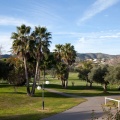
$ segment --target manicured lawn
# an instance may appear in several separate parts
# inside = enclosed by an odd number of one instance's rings
[[[48,78],[50,81],[50,85],[47,86],[47,87],[55,89],[59,91],[61,91],[67,93],[73,94],[81,96],[106,96],[120,94],[120,92],[117,88],[116,89],[117,85],[111,86],[110,84],[108,87],[108,93],[103,93],[103,86],[102,88],[101,84],[99,84],[93,83],[93,87],[92,88],[86,87],[86,82],[78,79],[78,73],[70,73],[69,78],[69,80],[67,89],[63,89],[61,86],[61,81],[57,79],[54,79],[50,78],[50,75]],[[72,82],[74,82],[74,86],[72,86]]]
[[[85,101],[85,99],[79,99],[63,97],[63,96],[47,92],[46,90],[45,93],[45,110],[42,110],[42,99],[41,95],[42,95],[41,91],[36,90],[36,94],[35,97],[30,97],[26,95],[26,91],[25,87],[19,87],[18,86],[16,94],[13,87],[7,84],[0,84],[0,120],[39,120],[42,118],[47,117],[54,114],[64,111],[67,109],[72,107],[80,103]]]
[[[72,107],[80,103],[85,101],[85,99],[79,98],[70,98],[66,97],[56,94],[50,93],[47,91],[45,91],[45,110],[42,110],[42,92],[37,90],[36,91],[35,97],[30,97],[26,95],[26,91],[25,87],[19,87],[17,88],[17,92],[15,92],[13,86],[11,86],[7,84],[1,83],[0,86],[0,120],[38,120],[63,111]],[[96,83],[93,84],[93,88],[91,90],[88,86],[86,89],[86,82],[79,80],[77,76],[77,73],[70,73],[68,88],[67,89],[63,89],[61,86],[61,81],[55,78],[53,78],[49,75],[50,76],[47,76],[50,83],[49,85],[45,85],[45,88],[49,88],[54,89],[58,91],[61,91],[66,93],[73,94],[81,96],[101,96],[105,95],[105,96],[117,94],[120,94],[120,91],[117,90],[116,85],[112,86],[108,86],[108,93],[107,94],[103,93],[103,89],[100,84],[96,84]],[[74,82],[74,86],[72,86],[72,82]]]

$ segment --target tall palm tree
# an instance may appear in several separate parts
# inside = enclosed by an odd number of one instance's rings
[[[69,66],[73,64],[75,62],[76,56],[76,52],[74,48],[74,46],[69,43],[66,43],[62,48],[62,58],[64,62],[65,63],[66,63],[68,67],[66,68],[68,69],[65,76],[66,78],[66,83],[65,87],[67,87],[68,83],[69,71]]]
[[[76,51],[74,50],[74,46],[70,45],[72,44],[67,43],[64,45],[59,44],[55,46],[56,48],[54,50],[54,55],[57,62],[56,65],[56,69],[57,73],[61,78],[62,83],[63,87],[67,87],[68,82],[69,70],[69,66],[73,64],[71,63],[74,63],[76,58]]]
[[[62,49],[63,45],[62,44],[58,44],[56,45],[55,46],[54,53],[54,57],[56,62],[55,69],[56,67],[56,72],[58,79],[60,79],[62,83],[62,87],[65,87],[65,73],[66,73],[65,69],[66,71],[65,67],[66,67],[62,60]]]
[[[67,87],[69,74],[69,66],[73,64],[75,62],[76,56],[76,52],[73,45],[72,45],[68,43],[67,43],[64,45],[59,44],[55,46],[56,48],[54,50],[54,55],[57,62],[56,65],[57,74],[60,76],[62,82],[62,86],[65,87]]]
[[[62,53],[62,49],[63,45],[59,44],[57,44],[56,46],[55,44],[54,55],[57,61],[61,62]]]
[[[30,28],[31,30],[30,26],[27,26],[23,24],[24,25],[22,25],[19,27],[17,27],[17,32],[13,32],[11,38],[12,39],[13,39],[12,49],[14,54],[18,54],[17,55],[20,59],[21,57],[24,63],[25,72],[26,80],[27,94],[30,95],[29,81],[28,76],[27,65],[27,61],[26,63],[27,59],[27,55],[29,52],[29,44],[30,44],[29,40]]]
[[[76,57],[76,52],[74,48],[74,46],[69,43],[66,43],[62,48],[62,58],[66,64],[71,65],[72,65],[73,62],[74,64]]]
[[[35,27],[35,30],[32,34],[33,38],[34,36],[35,44],[35,52],[36,64],[36,68],[35,75],[32,88],[31,94],[34,95],[35,91],[37,77],[39,69],[40,63],[40,62],[43,58],[43,54],[46,55],[48,54],[49,48],[48,48],[50,45],[51,33],[47,31],[47,28],[46,27],[42,27],[38,26],[40,27]]]

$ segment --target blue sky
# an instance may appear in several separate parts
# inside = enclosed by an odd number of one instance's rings
[[[0,45],[2,45],[2,49],[3,53],[9,53],[12,44],[12,40],[10,39],[11,35],[12,32],[16,32],[16,26],[20,26],[21,24],[25,24],[31,26],[33,30],[35,25],[36,26],[45,26],[47,27],[49,32],[52,32],[52,37],[51,42],[52,40],[51,48],[51,52],[54,48],[55,44],[61,44],[70,43],[75,46],[75,50],[79,53],[98,53],[96,52],[111,54],[120,54],[120,0],[1,0],[0,3]]]

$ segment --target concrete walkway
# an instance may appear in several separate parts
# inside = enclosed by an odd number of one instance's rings
[[[44,120],[92,120],[92,111],[93,109],[95,113],[95,117],[99,118],[96,120],[102,120],[103,112],[101,105],[102,104],[104,104],[105,99],[106,98],[102,96],[98,97],[82,97],[74,95],[72,95],[60,92],[50,89],[45,89],[48,90],[50,92],[51,92],[63,95],[63,96],[74,97],[77,99],[82,98],[84,98],[88,100],[88,101],[82,103],[72,108],[61,113],[59,113],[55,115],[51,116],[47,118],[41,119]],[[111,96],[112,98],[116,98],[120,97],[120,96]]]

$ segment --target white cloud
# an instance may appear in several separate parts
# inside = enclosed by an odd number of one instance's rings
[[[79,25],[80,23],[85,21],[89,19],[99,13],[112,6],[118,2],[120,0],[96,0],[90,7],[87,11],[86,10],[83,16],[78,22]]]
[[[3,54],[4,54],[11,53],[9,52],[12,45],[12,40],[10,38],[10,34],[8,33],[1,33],[0,36],[0,46],[2,46],[2,50]]]
[[[80,35],[82,33],[76,32],[55,32],[52,34],[57,35]]]
[[[88,33],[83,33],[82,35],[82,32],[80,37],[79,35],[79,38],[72,43],[74,46],[76,51],[80,53],[88,53],[92,52],[93,53],[98,52],[112,54],[120,54],[119,43],[120,45],[120,32],[118,31],[105,31],[101,32],[102,31],[98,32]]]
[[[114,54],[120,54],[119,46],[120,42],[120,31],[111,31],[107,30],[109,31],[92,32],[86,33],[70,32],[72,33],[67,32],[55,33],[61,36],[64,36],[68,38],[69,36],[71,39],[71,44],[74,45],[76,51],[80,53],[96,52],[100,52]],[[4,32],[0,33],[0,45],[2,45],[3,49],[3,53],[9,53],[10,49],[12,45],[12,40],[10,39],[11,35],[11,33],[2,33]],[[61,44],[63,44],[67,41],[54,41],[54,39],[51,45],[50,49],[52,52],[55,47],[55,44],[57,44],[61,42]],[[59,36],[58,37],[59,39]]]
[[[107,15],[103,15],[106,17],[110,16],[106,14]]]
[[[100,36],[100,38],[120,38],[120,35],[106,35],[108,36],[104,35],[106,36]]]
[[[58,14],[57,11],[58,9],[62,9],[58,7],[60,6],[58,6],[53,2],[50,3],[49,1],[49,3],[45,1],[40,1],[42,2],[36,1],[31,1],[31,4],[29,8],[28,9],[29,13],[32,13],[29,15],[36,17],[37,15],[37,19],[38,19],[40,23],[45,24],[43,23],[52,24],[50,23],[54,24],[53,23],[55,24],[57,22],[62,22],[65,20],[61,17],[62,16]]]
[[[32,29],[35,25],[25,20],[12,17],[4,16],[0,16],[0,26],[20,26],[22,24],[28,25],[32,27]],[[3,54],[7,53],[11,53],[9,52],[12,45],[12,40],[10,39],[12,31],[11,33],[7,32],[9,33],[3,32],[1,32],[0,35],[0,44],[2,47]]]
[[[74,44],[75,50],[79,53],[84,53],[93,52],[94,50],[94,46],[93,48],[94,44],[94,40],[83,38],[81,38],[77,40]]]
[[[87,40],[86,41],[85,37],[83,37],[79,39],[80,44],[81,43],[85,43]]]
[[[0,16],[0,25],[4,26],[2,25],[6,26],[10,25],[8,26],[17,26],[23,24],[30,25],[28,26],[34,27],[35,25],[25,20],[12,17],[4,16]]]
[[[50,45],[50,50],[52,53],[55,48],[55,44],[54,43]]]

